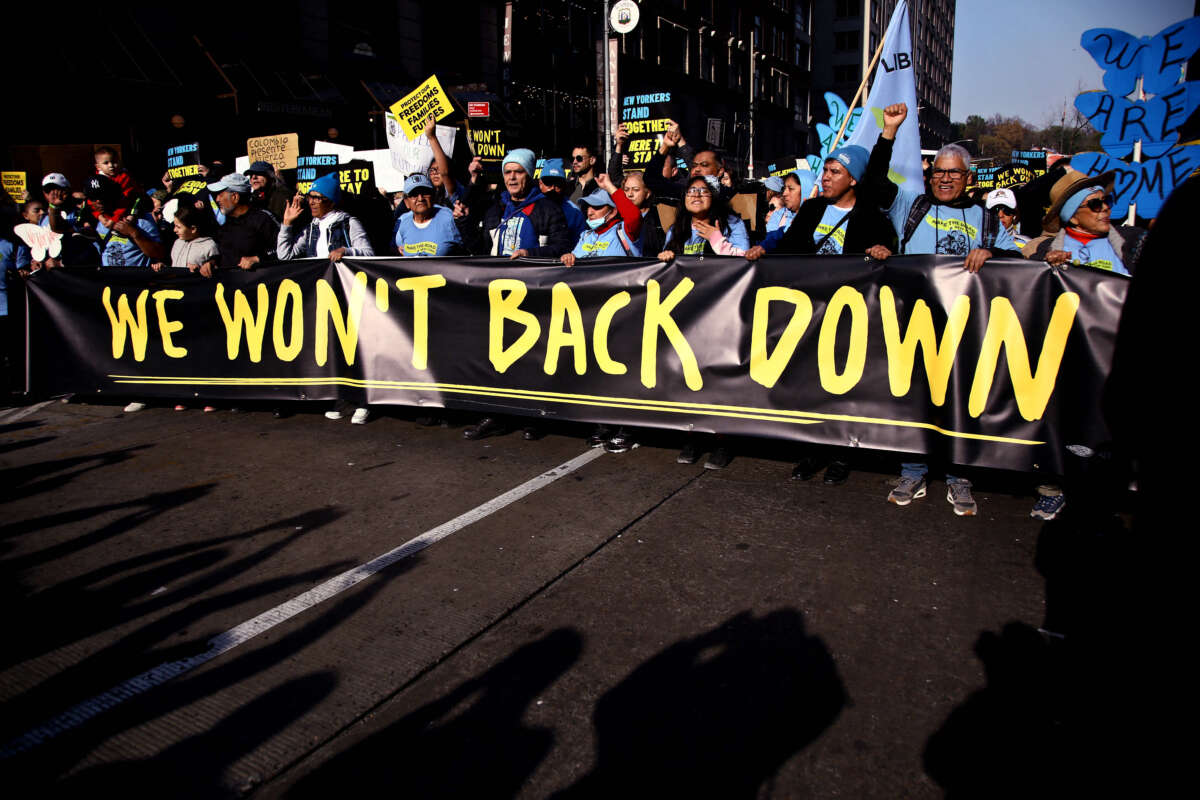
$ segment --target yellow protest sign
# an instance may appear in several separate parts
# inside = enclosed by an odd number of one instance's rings
[[[400,125],[407,138],[411,141],[421,134],[430,116],[434,115],[438,121],[449,115],[453,110],[450,99],[443,89],[435,75],[431,75],[427,80],[406,96],[391,106],[390,110]]]
[[[2,189],[17,203],[23,202],[24,197],[27,187],[26,173],[22,171],[4,171],[0,173],[0,183],[2,183]]]
[[[296,168],[299,154],[299,138],[297,133],[281,134],[247,139],[247,153],[250,162],[263,161],[271,164],[276,171]]]

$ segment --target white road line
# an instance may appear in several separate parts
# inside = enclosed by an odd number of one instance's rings
[[[229,651],[297,615],[333,597],[399,561],[414,554],[573,472],[604,454],[604,449],[598,448],[586,452],[443,524],[430,530],[371,560],[349,570],[279,605],[210,639],[206,652],[184,659],[163,663],[71,708],[9,742],[0,751],[0,760],[28,750],[95,717],[127,700],[193,669]]]
[[[52,399],[25,408],[15,409],[0,413],[0,424],[8,424],[19,420],[34,413],[56,401]]]

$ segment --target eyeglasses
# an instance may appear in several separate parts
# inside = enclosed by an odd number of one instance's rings
[[[944,169],[934,168],[931,174],[933,178],[946,177],[955,179],[959,179],[967,174],[967,170],[961,169]]]
[[[1113,194],[1107,194],[1102,197],[1091,199],[1081,204],[1093,212],[1098,213],[1106,206],[1110,208],[1114,205],[1115,198]]]
[[[691,188],[686,190],[686,196],[693,197],[711,196],[712,194],[711,190],[695,187],[697,188]]]

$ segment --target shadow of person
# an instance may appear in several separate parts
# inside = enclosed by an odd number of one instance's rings
[[[820,638],[806,634],[802,615],[794,609],[780,609],[756,619],[749,611],[736,615],[709,632],[673,644],[644,663],[599,699],[593,718],[598,738],[596,767],[575,784],[556,795],[560,798],[595,797],[692,797],[753,798],[786,760],[815,740],[836,718],[848,700],[833,658]]]
[[[403,787],[404,796],[427,798],[438,797],[513,797],[553,746],[553,731],[530,726],[522,720],[532,702],[578,660],[584,640],[576,630],[560,628],[522,647],[483,674],[462,683],[446,695],[414,711],[382,731],[349,748],[297,782],[288,792],[289,797],[308,797],[344,791],[347,785],[368,785]]]

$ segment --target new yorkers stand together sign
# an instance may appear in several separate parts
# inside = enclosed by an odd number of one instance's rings
[[[880,262],[828,257],[779,257],[751,263],[739,258],[685,258],[671,264],[639,259],[606,259],[586,268],[521,264],[491,258],[309,260],[204,279],[190,273],[112,268],[84,274],[61,270],[39,272],[29,281],[30,388],[44,392],[88,392],[149,398],[349,400],[372,403],[450,407],[562,419],[714,432],[930,454],[961,464],[1057,471],[1068,444],[1101,448],[1108,437],[1098,408],[1127,279],[1084,268],[1062,271],[1025,261],[996,261],[974,276],[949,256],[906,256]]]

